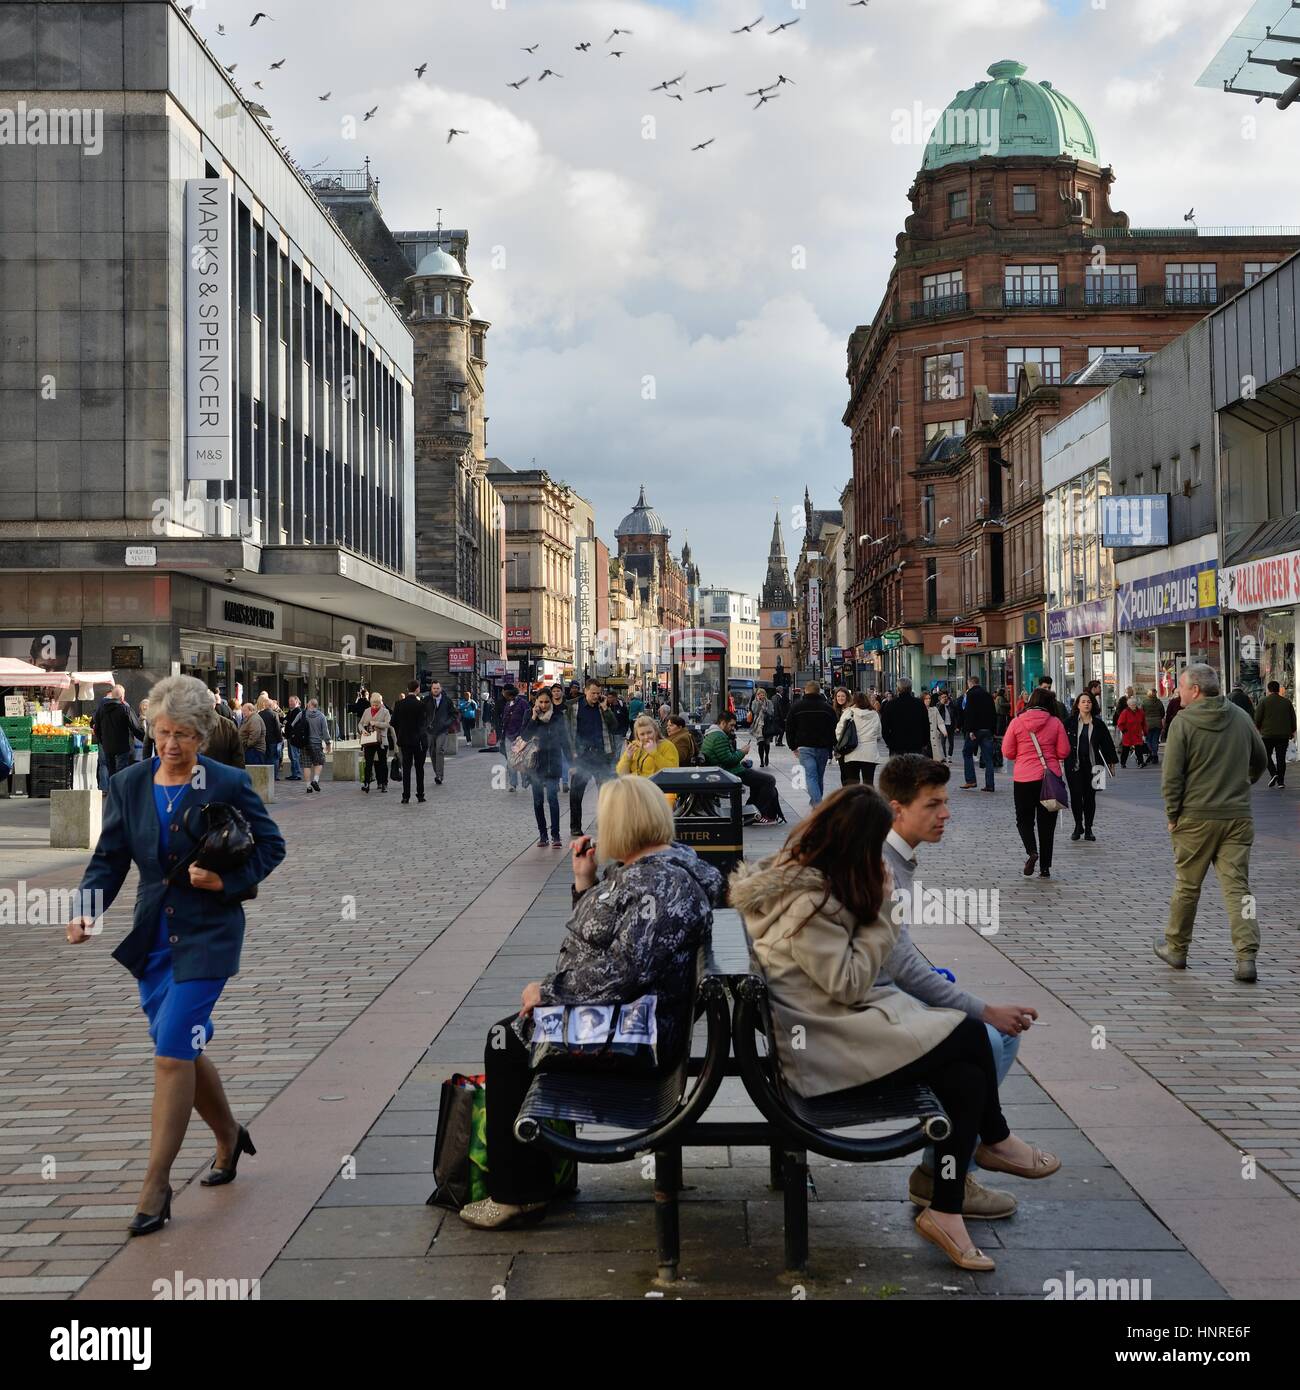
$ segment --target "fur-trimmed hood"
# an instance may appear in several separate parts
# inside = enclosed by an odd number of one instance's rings
[[[818,870],[785,859],[779,854],[755,863],[741,862],[729,879],[729,903],[741,913],[749,935],[756,943],[769,934],[786,914],[790,914],[793,928],[814,915],[823,916],[851,931],[854,924],[853,915],[830,893],[826,877]],[[791,924],[787,923],[780,934],[790,935]]]

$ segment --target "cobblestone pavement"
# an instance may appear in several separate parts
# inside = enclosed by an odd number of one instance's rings
[[[922,879],[936,886],[999,888],[998,932],[986,940],[1208,1121],[1296,1190],[1300,1180],[1300,1031],[1296,1025],[1297,793],[1258,790],[1254,877],[1264,935],[1259,985],[1236,985],[1216,885],[1207,883],[1190,971],[1174,975],[1149,953],[1163,919],[1172,866],[1155,773],[1128,772],[1102,800],[1096,846],[1060,839],[1051,882],[1023,878],[1007,777],[995,797],[954,790],[955,818],[943,845],[923,852]],[[213,1053],[241,1119],[251,1120],[364,1011],[529,844],[534,836],[530,800],[490,789],[495,757],[461,752],[426,808],[330,785],[319,799],[283,782],[275,808],[291,852],[252,911],[244,966],[218,1007]],[[485,1030],[553,960],[568,909],[566,869],[559,868],[453,1016],[356,1148],[357,1177],[333,1181],[263,1279],[263,1297],[377,1297],[614,1296],[652,1293],[653,1212],[637,1165],[583,1169],[581,1197],[533,1232],[482,1237],[427,1207],[438,1080],[452,1069],[478,1065]],[[0,1296],[67,1297],[120,1249],[146,1154],[150,1089],[149,1044],[131,978],[108,957],[134,898],[129,882],[102,940],[72,952],[50,928],[6,928],[0,941]],[[1071,1171],[1035,1189],[1014,1179],[1027,1219],[978,1228],[982,1244],[1016,1251],[976,1284],[915,1244],[900,1197],[909,1160],[872,1169],[817,1162],[812,1234],[821,1295],[954,1296],[976,1292],[1036,1298],[1053,1270],[1153,1279],[1155,1297],[1221,1296],[1222,1290],[1031,1075],[1016,1069],[1005,1096],[1012,1125],[1065,1157]],[[780,1284],[780,1205],[764,1188],[766,1152],[735,1149],[688,1154],[689,1208],[683,1216],[685,1292],[789,1295]],[[43,807],[0,801],[0,883],[74,884],[84,855],[43,851]],[[184,1182],[211,1157],[206,1129],[195,1127],[175,1172]],[[773,750],[789,813],[806,801],[792,782],[789,754]],[[781,833],[748,834],[751,857],[776,847]],[[730,1082],[718,1118],[749,1113]],[[342,916],[348,894],[357,896],[357,921]],[[260,1172],[293,1156],[264,1154]],[[53,1177],[41,1176],[47,1154],[57,1161]]]

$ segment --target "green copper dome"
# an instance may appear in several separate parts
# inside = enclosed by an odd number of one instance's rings
[[[993,63],[987,70],[991,81],[982,81],[970,89],[959,92],[945,110],[927,144],[923,164],[924,170],[933,170],[977,159],[984,155],[1008,157],[1025,156],[1051,158],[1064,155],[1093,164],[1100,164],[1093,129],[1077,105],[1048,82],[1025,79],[1026,66],[1011,59]]]

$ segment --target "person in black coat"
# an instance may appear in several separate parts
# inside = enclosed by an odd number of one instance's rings
[[[452,733],[458,717],[456,704],[438,681],[432,681],[428,695],[422,700],[425,715],[427,748],[433,764],[436,784],[441,785],[444,779],[446,738]]]
[[[390,728],[396,740],[401,759],[403,789],[402,804],[410,804],[412,770],[415,774],[417,803],[426,802],[424,782],[424,761],[428,750],[426,735],[426,707],[419,694],[419,681],[410,681],[403,697],[392,710]]]
[[[273,765],[275,780],[280,780],[281,765],[284,739],[278,710],[264,691],[258,698],[258,713],[264,723],[266,731],[266,747],[267,761]]]
[[[1096,769],[1105,767],[1110,775],[1114,775],[1118,758],[1113,739],[1100,710],[1086,690],[1077,696],[1065,724],[1071,751],[1063,767],[1070,793],[1074,824],[1071,840],[1095,841],[1093,830],[1099,777]]]
[[[883,738],[892,756],[915,753],[930,757],[931,731],[928,709],[914,693],[911,680],[905,676],[896,682],[896,694],[882,707],[881,718]]]
[[[962,702],[961,715],[961,727],[963,735],[964,789],[973,789],[977,786],[975,760],[975,753],[979,751],[985,770],[985,791],[993,793],[995,758],[994,734],[997,724],[997,713],[994,699],[980,683],[978,677],[968,677],[966,694]]]
[[[134,740],[143,739],[144,729],[134,710],[126,703],[124,687],[118,685],[113,687],[94,715],[92,722],[92,730],[108,777],[134,763]]]
[[[560,847],[562,843],[560,832],[560,810],[558,793],[568,741],[567,724],[563,714],[555,710],[551,694],[546,690],[538,694],[520,737],[535,750],[527,774],[532,791],[534,809],[539,832],[539,847]],[[548,807],[550,815],[550,837],[548,842],[545,811]]]

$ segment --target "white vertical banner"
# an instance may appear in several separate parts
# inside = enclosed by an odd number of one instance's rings
[[[811,576],[808,580],[807,603],[808,625],[808,660],[818,679],[822,677],[822,618],[819,579]]]
[[[595,597],[593,583],[595,542],[593,538],[579,537],[575,547],[575,653],[574,664],[575,674],[579,676],[586,674],[588,663],[594,658],[595,638]]]
[[[191,179],[186,182],[186,303],[185,326],[186,412],[186,479],[228,481],[233,478],[234,395],[232,375],[234,323],[232,317],[233,250],[230,211],[231,190],[228,179]]]

